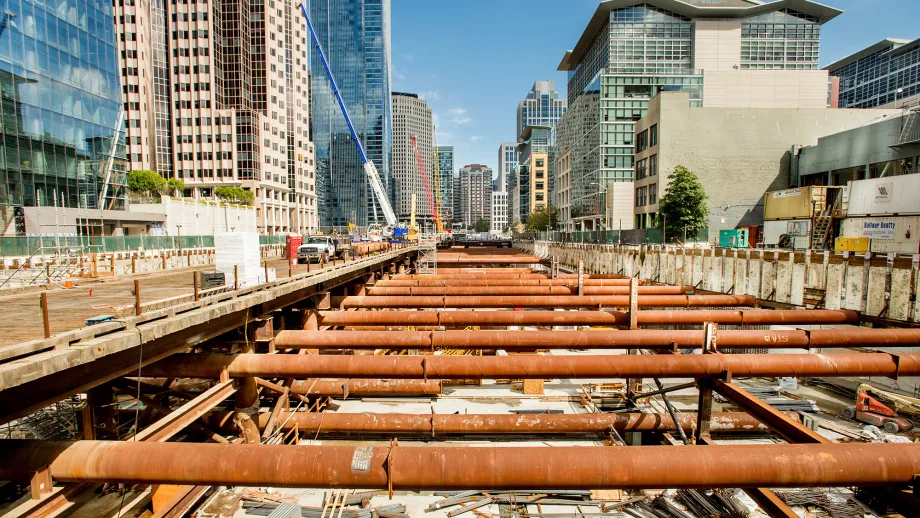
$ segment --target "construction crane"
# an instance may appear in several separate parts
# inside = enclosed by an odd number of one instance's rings
[[[417,136],[413,135],[410,135],[410,140],[415,152],[417,164],[417,171],[422,181],[431,214],[434,219],[435,224],[439,233],[441,227],[439,215],[435,206],[430,185],[427,177],[425,173],[424,160],[418,146]]]
[[[375,165],[369,160],[365,149],[352,122],[324,52],[304,4],[300,2],[299,7],[308,27],[311,37],[332,87],[333,93],[339,105],[352,137],[354,143],[358,150],[367,179],[380,206],[390,231],[398,225],[397,218],[384,189]]]
[[[432,126],[432,133],[433,167],[433,177],[435,201],[435,207],[437,215],[436,224],[438,234],[443,233],[444,229],[443,218],[442,220],[443,212],[442,197],[440,181],[440,169],[437,142],[436,126]]]

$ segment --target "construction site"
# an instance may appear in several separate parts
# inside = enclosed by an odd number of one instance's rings
[[[198,290],[206,266],[150,273],[108,284],[88,279],[69,291],[53,289],[2,296],[11,312],[3,325],[6,341],[0,348],[0,409],[5,437],[0,443],[4,517],[301,516],[309,518],[444,517],[485,518],[791,516],[842,517],[917,515],[914,491],[920,460],[917,432],[920,329],[910,321],[865,317],[862,312],[813,303],[784,304],[732,290],[707,290],[689,274],[686,285],[659,283],[642,262],[607,273],[577,257],[618,254],[604,269],[623,263],[627,251],[601,248],[535,255],[535,243],[515,243],[515,249],[471,241],[440,248],[419,244],[381,246],[360,256],[314,265],[264,258],[266,281],[246,286],[234,278],[218,289]],[[109,319],[93,319],[102,302],[117,310]],[[39,311],[39,297],[61,311]]]

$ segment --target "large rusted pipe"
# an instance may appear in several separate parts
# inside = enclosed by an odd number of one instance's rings
[[[336,349],[437,349],[441,348],[462,349],[504,349],[508,350],[561,349],[669,349],[675,346],[685,349],[700,349],[706,337],[703,330],[645,330],[623,331],[596,330],[578,331],[499,331],[485,330],[474,332],[456,331],[391,331],[387,332],[365,331],[280,331],[275,338],[275,346],[282,348]],[[809,332],[800,330],[723,330],[717,332],[718,347],[722,349],[753,348],[808,348],[810,344]],[[920,330],[902,330],[912,332],[898,334],[903,338],[912,333],[913,342],[894,342],[890,334],[883,333],[890,346],[904,347],[917,345],[920,335]],[[864,346],[876,343],[871,333],[861,333],[862,343],[851,337],[850,343]]]
[[[383,414],[327,412],[323,413],[303,412],[284,413],[280,417],[280,421],[287,421],[289,427],[297,426],[300,431],[312,434],[319,432],[334,433],[368,433],[391,434],[421,433],[432,434],[553,434],[602,433],[613,427],[620,432],[672,431],[676,429],[670,415],[653,413],[559,414],[527,415],[503,414]],[[714,412],[712,417],[710,430],[717,432],[732,433],[769,432],[769,428],[745,412]],[[682,427],[689,432],[696,424],[696,413],[682,413],[679,418]]]
[[[342,309],[355,308],[510,308],[514,307],[551,308],[580,308],[621,307],[629,306],[629,296],[611,295],[566,296],[412,296],[346,297],[342,303]],[[638,297],[638,306],[643,307],[707,307],[752,306],[756,303],[754,297],[746,295],[646,295]]]
[[[390,279],[397,280],[455,280],[474,279],[478,280],[509,279],[550,279],[547,274],[539,273],[523,274],[511,273],[491,272],[478,273],[474,272],[449,274],[399,274],[390,276]],[[614,280],[623,279],[622,276],[615,274],[584,274],[582,279],[595,279]],[[557,277],[562,280],[577,280],[577,274],[559,274]]]
[[[4,440],[0,442],[0,480],[22,480],[47,467],[52,478],[64,482],[113,482],[157,484],[255,486],[416,490],[478,489],[675,488],[855,486],[910,484],[920,469],[920,446],[913,444],[834,444],[720,445],[701,447],[639,446],[624,448],[594,447],[544,447],[404,446],[386,447],[253,445],[245,444],[158,443],[119,441],[87,441],[65,442],[25,440]]]
[[[424,380],[366,379],[309,379],[293,381],[289,391],[296,394],[320,396],[343,397],[347,395],[351,397],[386,396],[430,396],[439,395],[442,389],[440,380]]]
[[[375,283],[374,287],[430,287],[505,286],[558,286],[577,287],[577,280],[569,279],[512,279],[508,278],[496,279],[491,278],[477,279],[475,275],[470,275],[462,279],[436,280],[380,280]],[[583,286],[630,286],[630,279],[590,279],[583,279]],[[643,285],[644,281],[640,280],[639,284]]]
[[[624,326],[629,324],[628,312],[608,311],[321,311],[320,316],[320,326],[443,326],[447,327],[488,326]],[[859,320],[858,313],[848,310],[701,310],[687,311],[643,310],[638,313],[638,324],[643,325],[700,325],[709,321],[726,325],[764,325],[777,324],[796,325],[819,324],[856,324]]]
[[[477,286],[441,287],[379,287],[375,287],[368,290],[368,296],[429,296],[433,295],[476,296],[490,295],[515,296],[578,295],[578,288],[565,286]],[[685,286],[638,286],[639,295],[678,295],[691,293],[695,291],[693,287]],[[630,290],[629,286],[587,286],[583,288],[584,295],[629,295]]]
[[[920,374],[920,353],[892,354],[878,353],[810,354],[666,355],[643,356],[611,355],[537,356],[526,355],[506,356],[437,356],[265,355],[252,354],[234,355],[200,353],[196,354],[176,354],[144,368],[144,374],[151,376],[218,378],[225,368],[232,377],[252,376],[285,378],[326,377],[386,379],[618,379],[643,377],[652,378],[686,378],[720,376],[727,371],[738,377],[780,377],[907,376]]]
[[[536,256],[526,257],[528,256],[497,256],[491,257],[487,256],[449,257],[443,257],[439,254],[437,259],[439,264],[459,264],[468,265],[491,264],[538,264],[550,261]]]

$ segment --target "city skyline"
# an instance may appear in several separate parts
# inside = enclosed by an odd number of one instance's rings
[[[393,2],[393,90],[418,93],[432,107],[441,145],[455,145],[456,161],[461,164],[480,163],[498,170],[495,151],[501,143],[516,140],[514,111],[522,95],[538,80],[554,80],[559,90],[567,83],[566,75],[556,71],[561,54],[573,47],[598,5],[598,0],[579,0],[565,3],[565,9],[559,9],[559,1],[535,0],[524,11],[515,3],[498,3],[475,0],[461,4],[439,4],[439,9],[431,9],[430,4],[419,0]],[[920,5],[912,0],[822,0],[822,4],[845,11],[821,30],[820,67],[825,66],[887,38],[917,39],[918,35],[912,22],[920,13]],[[442,37],[450,28],[475,26],[482,37],[465,43],[465,53],[457,53],[455,43]],[[528,27],[546,23],[546,12],[553,12],[554,29],[531,39]],[[487,81],[476,80],[475,76],[499,78]],[[896,17],[883,15],[892,12],[902,13]],[[515,19],[518,23],[507,25],[507,19]],[[506,58],[496,59],[499,51]],[[491,15],[481,16],[486,9]]]

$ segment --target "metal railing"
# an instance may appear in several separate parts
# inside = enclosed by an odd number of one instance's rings
[[[566,243],[612,244],[636,245],[641,244],[663,244],[665,237],[660,229],[654,228],[645,229],[596,231],[564,232],[558,231],[515,233],[512,238],[516,241],[548,241]],[[683,235],[667,235],[668,243],[679,239],[682,243],[691,242],[709,242],[709,236],[708,229],[704,229],[695,237],[688,236],[685,241]]]

